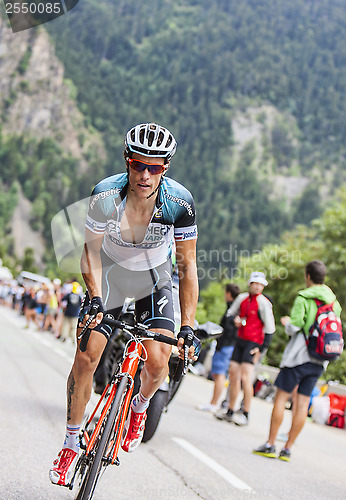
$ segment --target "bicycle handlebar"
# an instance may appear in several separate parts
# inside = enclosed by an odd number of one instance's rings
[[[140,335],[145,338],[153,339],[156,341],[172,345],[177,346],[178,340],[156,332],[151,331],[144,325],[140,323],[136,323],[134,326],[130,325],[124,321],[115,320],[106,316],[102,320],[103,323],[108,325],[114,328],[125,329],[131,333]]]
[[[177,346],[178,340],[174,338],[149,330],[147,326],[137,322],[134,326],[130,325],[124,321],[116,320],[105,316],[102,321],[104,323],[114,328],[125,329],[130,332],[137,334],[145,338],[151,338],[159,342]],[[179,359],[179,361],[172,379],[176,382],[180,380],[182,376],[186,373],[188,365],[188,354],[189,348],[192,344],[193,340],[193,334],[191,337],[187,337],[184,342],[184,359]]]
[[[102,320],[102,323],[106,324],[112,327],[127,331],[135,335],[138,335],[144,338],[153,339],[159,342],[175,346],[178,344],[178,340],[174,338],[149,330],[147,326],[138,322],[133,326],[124,321],[117,320],[113,318],[108,317],[105,315]],[[184,342],[184,359],[179,359],[179,361],[173,377],[173,381],[178,381],[181,379],[182,375],[186,373],[188,365],[188,354],[189,348],[192,344],[193,340],[193,335],[191,338],[187,337]],[[96,316],[91,314],[89,317],[78,338],[81,338],[80,349],[84,352],[86,349],[86,345],[89,339],[90,333],[90,329],[87,328]]]

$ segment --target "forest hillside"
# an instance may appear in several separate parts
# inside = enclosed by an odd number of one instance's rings
[[[12,62],[1,90],[2,136],[0,151],[2,192],[11,199],[1,217],[5,224],[2,252],[14,252],[9,225],[16,203],[16,183],[20,184],[24,194],[32,204],[30,222],[43,236],[47,244],[44,258],[51,270],[53,257],[50,247],[50,222],[53,212],[89,193],[95,183],[105,175],[122,171],[123,136],[128,128],[139,122],[156,121],[171,129],[180,144],[169,175],[182,182],[193,192],[197,204],[199,232],[199,265],[203,271],[201,278],[226,278],[225,270],[235,265],[239,253],[261,249],[264,244],[279,241],[283,231],[292,229],[297,223],[307,223],[319,216],[339,185],[345,181],[346,127],[345,123],[346,57],[345,47],[346,5],[342,0],[242,0],[152,0],[148,2],[133,0],[82,0],[74,10],[47,25],[50,43],[43,28],[16,35],[10,43],[5,20],[0,25],[0,44],[7,49],[0,52],[0,72]],[[37,116],[43,88],[50,87],[54,98],[60,95],[54,86],[59,80],[66,97]],[[42,79],[36,76],[43,65],[52,60],[52,66]],[[42,135],[25,124],[42,123]],[[215,269],[212,276],[205,271]]]

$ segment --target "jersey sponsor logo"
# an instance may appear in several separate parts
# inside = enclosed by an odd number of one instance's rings
[[[160,314],[162,315],[163,313],[163,309],[169,302],[169,301],[166,296],[163,296],[157,303],[158,306],[160,306],[159,309]]]
[[[140,319],[141,323],[142,322],[147,318],[149,317],[149,311],[145,311],[141,314]]]
[[[172,195],[166,192],[165,191],[165,195],[168,200],[172,201],[185,208],[187,212],[190,216],[194,216],[194,213],[190,204],[185,200]]]
[[[159,224],[152,224],[148,226],[147,229],[146,233],[149,234],[156,235],[154,236],[159,236],[163,237],[164,236],[168,233],[170,229],[168,226],[164,226]]]
[[[162,218],[163,214],[162,209],[160,209],[156,211],[154,215],[154,218]]]
[[[110,196],[114,196],[120,193],[121,189],[117,188],[112,188],[112,189],[105,191],[99,193],[93,196],[92,195],[92,199],[90,203],[90,209],[93,209],[95,205],[99,199],[103,200]]]
[[[147,242],[143,242],[139,244],[135,244],[122,241],[120,239],[116,238],[109,234],[108,233],[108,238],[116,245],[122,247],[129,248],[146,249],[150,249],[157,248],[165,244],[164,240],[160,239],[160,241],[156,241],[151,243]]]
[[[175,235],[175,239],[179,241],[194,239],[196,239],[198,235],[197,228],[195,225],[194,228],[190,231],[182,230],[184,231],[176,231]]]

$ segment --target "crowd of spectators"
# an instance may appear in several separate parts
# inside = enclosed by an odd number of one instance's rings
[[[64,342],[67,341],[75,342],[75,334],[78,315],[83,295],[83,289],[76,279],[72,279],[63,283],[58,277],[51,282],[47,279],[45,282],[22,280],[0,280],[0,303],[12,308],[25,318],[25,328],[31,327],[39,331],[49,331],[57,338]]]

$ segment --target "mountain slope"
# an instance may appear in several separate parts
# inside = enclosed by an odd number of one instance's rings
[[[289,2],[282,0],[156,0],[147,3],[133,0],[82,0],[74,10],[46,26],[54,41],[56,52],[64,66],[72,93],[85,120],[102,134],[107,154],[104,168],[94,170],[88,178],[78,173],[83,170],[80,161],[69,169],[76,174],[74,198],[87,195],[91,184],[105,175],[123,170],[122,150],[124,133],[131,126],[142,121],[157,121],[172,129],[180,145],[171,167],[171,175],[192,190],[197,205],[201,267],[212,267],[219,274],[236,263],[236,255],[227,260],[222,258],[222,251],[235,247],[248,251],[261,248],[264,243],[277,240],[282,232],[298,222],[309,222],[320,213],[323,205],[345,179],[344,163],[346,138],[345,115],[346,64],[344,47],[346,18],[346,4],[341,0],[293,0]],[[59,202],[68,202],[70,195],[65,194]],[[24,184],[28,181],[26,173],[19,181]],[[69,175],[65,171],[64,182],[68,184]],[[41,212],[37,202],[36,213]]]

